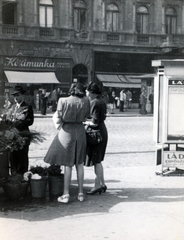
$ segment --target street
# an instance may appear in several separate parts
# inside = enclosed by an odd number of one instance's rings
[[[109,140],[105,160],[103,164],[104,168],[106,184],[108,188],[106,193],[99,195],[90,196],[86,195],[84,203],[77,200],[78,189],[75,167],[73,170],[70,192],[70,200],[68,204],[61,204],[47,195],[46,199],[28,199],[24,201],[14,202],[7,200],[3,200],[3,192],[1,192],[0,210],[0,232],[1,240],[8,240],[12,238],[15,240],[56,240],[63,239],[74,240],[78,239],[85,240],[100,240],[104,239],[115,240],[184,240],[184,234],[183,222],[184,216],[183,205],[184,197],[184,177],[163,177],[155,175],[154,144],[152,138],[152,117],[111,117],[106,120],[109,136]],[[32,129],[46,133],[47,140],[42,144],[32,144],[30,147],[30,164],[39,164],[43,163],[43,158],[56,132],[53,126],[52,119],[46,118],[36,118]],[[94,171],[92,167],[85,167],[84,192],[87,192],[94,184]]]
[[[121,167],[125,166],[148,165],[154,165],[154,157],[155,145],[153,141],[153,117],[107,117],[106,121],[106,125],[108,130],[108,143],[107,147],[106,156],[104,163],[107,167]],[[51,118],[35,118],[35,123],[29,128],[46,134],[45,136],[46,140],[40,144],[31,144],[30,147],[29,158],[30,156],[30,164],[34,165],[38,162],[42,161],[53,139],[57,132],[54,127],[54,125]]]

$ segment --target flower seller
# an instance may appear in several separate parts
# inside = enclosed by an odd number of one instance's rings
[[[16,87],[15,85],[14,92],[10,94],[13,95],[15,103],[10,110],[11,110],[9,116],[7,116],[9,121],[11,121],[11,125],[17,129],[20,133],[25,131],[29,132],[29,126],[33,124],[34,120],[34,116],[32,106],[27,104],[24,99],[25,90],[20,86],[17,85]],[[11,153],[10,161],[11,165],[11,173],[16,173],[23,174],[28,171],[28,163],[29,165],[28,155],[30,140],[27,139],[23,147],[22,148],[12,152]]]

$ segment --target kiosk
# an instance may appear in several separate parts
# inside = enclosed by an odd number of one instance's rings
[[[171,60],[152,60],[152,66],[157,68],[157,73],[154,79],[154,139],[156,143],[156,163],[157,167],[162,175],[168,175],[171,173],[180,174],[184,174],[184,59],[175,59]]]

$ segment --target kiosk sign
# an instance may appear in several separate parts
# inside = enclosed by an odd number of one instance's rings
[[[163,167],[173,167],[182,168],[180,167],[184,168],[184,151],[164,151],[163,162]]]

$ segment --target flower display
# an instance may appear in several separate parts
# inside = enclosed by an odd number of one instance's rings
[[[29,173],[30,171],[31,173],[30,178],[33,179],[41,179],[42,177],[46,177],[48,174],[48,169],[49,168],[40,166],[36,166],[34,167],[30,167]]]
[[[3,151],[8,150],[12,152],[23,148],[26,142],[26,137],[20,135],[18,130],[15,128],[11,128],[1,131],[0,132],[0,151]]]
[[[25,145],[28,142],[32,143],[30,142],[37,143],[42,142],[45,140],[44,135],[45,134],[34,131],[19,131],[13,126],[14,119],[8,119],[8,112],[3,114],[2,114],[0,120],[0,151],[5,151],[7,150],[13,152],[11,151],[16,151],[22,149]],[[19,119],[23,119],[25,115],[22,112],[19,117],[21,118]]]

